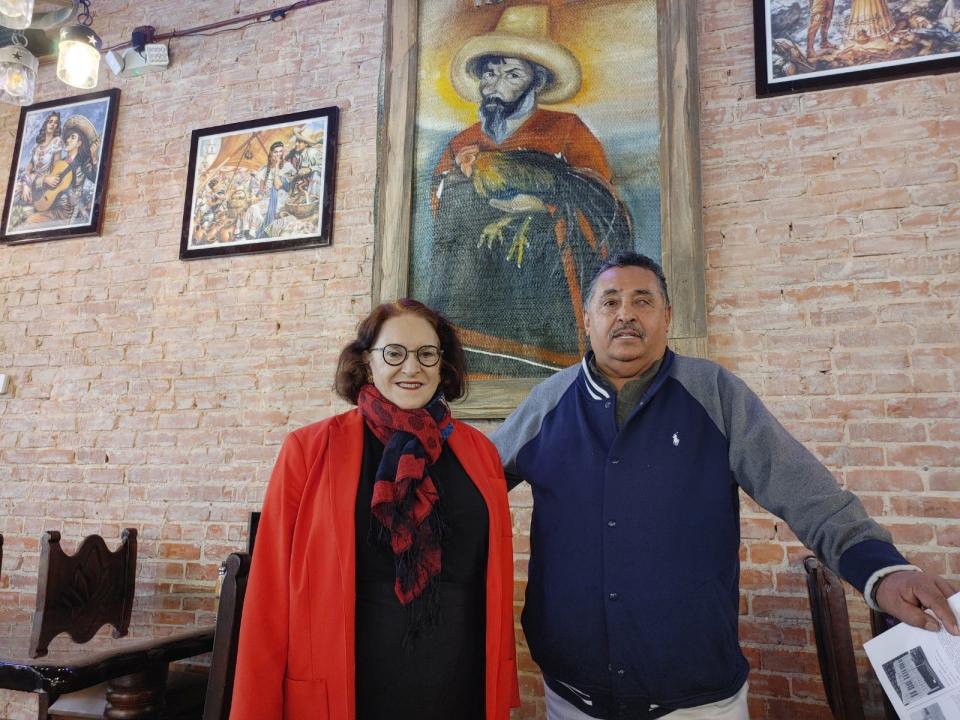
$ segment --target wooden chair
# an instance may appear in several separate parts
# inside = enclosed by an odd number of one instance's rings
[[[33,658],[46,655],[49,642],[57,635],[66,631],[76,643],[88,642],[105,623],[113,625],[113,637],[121,637],[127,634],[131,616],[135,584],[137,545],[137,529],[125,528],[121,535],[122,543],[116,551],[110,552],[101,536],[95,534],[85,538],[74,555],[67,555],[60,546],[61,533],[53,531],[45,532],[42,542],[37,595],[29,652]]]
[[[104,624],[112,624],[114,638],[128,634],[135,588],[137,545],[137,529],[127,528],[121,532],[121,546],[111,553],[100,535],[91,535],[83,540],[74,555],[67,555],[60,546],[61,534],[55,531],[45,532],[42,541],[37,596],[29,650],[31,657],[41,657],[47,654],[49,642],[57,635],[66,631],[74,642],[84,643],[90,640]],[[50,706],[49,718],[103,717],[106,685],[102,684],[77,692],[63,695]]]
[[[257,533],[261,515],[261,511],[253,511],[249,513],[248,524],[247,552],[252,558]]]
[[[835,720],[864,720],[864,713],[844,590],[840,579],[813,556],[804,559],[804,566],[807,576],[807,586],[819,662],[825,693]],[[874,636],[891,626],[892,619],[880,612],[871,610],[871,630]],[[897,720],[898,716],[884,696],[885,713],[888,720]]]
[[[203,720],[227,720],[230,713],[241,618],[251,560],[250,553],[237,552],[228,556],[222,566],[225,572],[221,588],[210,672],[203,712]]]
[[[260,512],[250,512],[248,519],[247,553],[232,553],[221,565],[222,580],[221,585],[214,645],[209,673],[199,674],[178,669],[171,670],[167,687],[167,712],[164,720],[199,720],[210,717],[227,719],[230,711],[241,612],[246,588],[247,577],[260,518]]]
[[[45,532],[42,543],[37,600],[30,651],[32,657],[44,656],[53,637],[66,631],[76,643],[88,642],[105,623],[113,625],[113,637],[122,637],[128,632],[135,589],[137,542],[137,529],[123,529],[121,548],[111,553],[100,536],[94,535],[85,538],[73,556],[66,555],[60,546],[60,532]],[[205,674],[186,671],[173,671],[168,674],[164,716],[165,720],[200,720],[205,689]],[[60,696],[49,708],[47,720],[65,720],[103,718],[106,707],[106,682],[86,689]]]

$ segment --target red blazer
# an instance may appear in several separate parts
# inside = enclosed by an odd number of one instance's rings
[[[363,419],[356,409],[294,431],[285,439],[266,493],[242,618],[231,720],[355,720],[355,506],[363,447]],[[486,663],[485,696],[487,720],[508,720],[510,707],[519,705],[514,642],[511,523],[502,468],[496,448],[478,431],[457,421],[448,444],[485,500],[490,517],[486,590]]]

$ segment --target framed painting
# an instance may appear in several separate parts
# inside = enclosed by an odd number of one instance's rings
[[[21,109],[10,176],[8,183],[2,221],[2,242],[11,244],[100,234],[102,224],[120,90],[112,90],[39,103]]]
[[[180,250],[180,259],[187,259],[299,249],[331,244],[335,165],[339,110],[335,106],[280,116],[195,130],[192,134]]]
[[[766,96],[960,69],[960,2],[956,0],[754,0],[757,96]]]
[[[675,308],[670,345],[684,353],[704,354],[706,336],[699,166],[695,0],[581,0],[577,2],[510,1],[479,5],[455,0],[422,0],[389,4],[390,32],[383,89],[374,281],[375,302],[411,295],[444,313],[458,328],[467,353],[471,392],[457,410],[461,418],[500,418],[509,413],[535,384],[562,367],[578,362],[588,347],[582,310],[590,279],[603,259],[620,250],[636,250],[662,261]]]

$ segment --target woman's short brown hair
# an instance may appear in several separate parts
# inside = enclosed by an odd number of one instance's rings
[[[444,316],[420,302],[412,299],[404,298],[395,302],[378,305],[358,326],[356,338],[345,347],[340,354],[335,381],[335,389],[338,395],[352,404],[356,404],[360,389],[369,382],[369,367],[363,356],[374,344],[384,323],[390,318],[405,314],[415,315],[424,319],[433,327],[438,336],[442,353],[440,386],[447,401],[457,400],[466,394],[465,354],[455,328]]]

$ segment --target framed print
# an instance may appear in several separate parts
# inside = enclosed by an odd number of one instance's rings
[[[22,108],[16,137],[13,163],[7,189],[2,221],[2,242],[11,244],[100,234],[101,230],[120,90],[111,90],[40,103]]]
[[[960,0],[754,0],[757,96],[766,96],[960,69]]]
[[[329,245],[331,241],[336,146],[339,108],[329,107],[269,118],[195,130],[192,134],[180,251],[180,259],[186,259],[287,250]]]
[[[503,418],[537,382],[561,368],[578,362],[588,348],[583,307],[590,279],[606,256],[621,250],[636,250],[663,262],[675,302],[672,347],[701,355],[706,342],[698,148],[695,12],[694,0],[598,0],[543,4],[518,0],[478,5],[450,0],[393,3],[390,10],[391,40],[384,90],[374,283],[375,302],[409,294],[442,312],[456,325],[467,352],[472,392],[457,414],[472,418]]]

